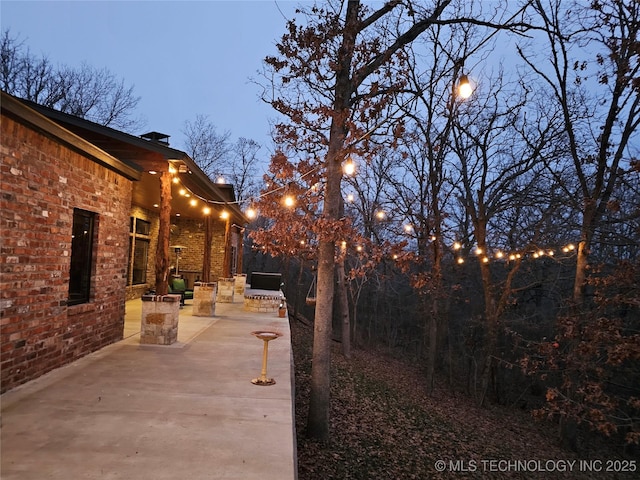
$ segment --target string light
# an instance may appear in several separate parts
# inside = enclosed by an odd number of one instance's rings
[[[254,208],[250,207],[245,211],[245,215],[250,219],[255,219],[257,216],[257,212]]]
[[[351,176],[355,174],[356,167],[354,161],[350,158],[352,157],[348,157],[343,166],[343,171],[345,175]]]
[[[286,195],[283,199],[284,204],[285,206],[290,208],[294,206],[296,202],[295,201],[294,197],[291,195]]]
[[[458,87],[458,95],[463,99],[467,99],[472,95],[473,91],[471,84],[467,75],[461,75],[459,80]]]

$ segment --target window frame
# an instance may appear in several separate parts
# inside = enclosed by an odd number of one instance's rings
[[[77,208],[73,208],[73,219],[71,237],[71,251],[69,267],[69,283],[67,305],[75,305],[87,303],[91,302],[91,295],[93,279],[93,275],[95,271],[94,247],[96,242],[95,236],[97,219],[97,213]]]

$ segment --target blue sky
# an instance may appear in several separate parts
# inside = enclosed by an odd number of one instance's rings
[[[269,119],[275,117],[275,112],[259,99],[260,87],[252,83],[250,77],[257,80],[264,56],[276,53],[275,44],[285,31],[286,18],[291,18],[298,3],[290,0],[178,1],[24,1],[1,0],[0,7],[2,31],[9,28],[13,36],[19,36],[35,55],[46,54],[52,62],[78,67],[83,60],[95,67],[107,69],[134,87],[136,95],[141,97],[137,113],[147,121],[145,131],[157,131],[171,135],[171,146],[181,149],[184,123],[202,113],[208,116],[219,132],[230,131],[232,140],[242,137],[252,138],[263,145],[262,156],[272,149],[269,134]]]

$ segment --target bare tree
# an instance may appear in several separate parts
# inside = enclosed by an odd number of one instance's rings
[[[104,125],[128,131],[139,129],[143,124],[142,120],[132,116],[141,98],[134,95],[134,86],[127,87],[123,79],[119,79],[105,68],[100,69],[84,63],[76,68],[55,65],[45,56],[36,56],[25,46],[25,42],[13,37],[8,29],[3,32],[0,42],[0,84],[4,91],[12,95]]]
[[[473,23],[491,28],[519,28],[523,26],[493,15],[501,9],[496,7],[485,19],[481,12],[467,17],[459,12],[470,12],[451,0],[440,0],[428,5],[394,0],[385,3],[376,10],[370,10],[357,0],[330,3],[321,7],[315,6],[306,11],[307,26],[300,26],[291,20],[288,25],[288,32],[277,46],[280,56],[267,58],[266,63],[272,70],[264,75],[275,84],[275,91],[289,96],[271,98],[270,103],[291,122],[277,125],[279,141],[316,149],[323,159],[318,166],[323,172],[324,189],[322,221],[325,227],[319,240],[318,255],[318,289],[315,318],[308,433],[315,438],[327,440],[329,436],[330,344],[335,271],[336,232],[341,232],[341,197],[342,163],[348,154],[370,148],[364,134],[378,126],[394,97],[402,88],[404,82],[401,74],[405,58],[403,48],[432,26],[442,23]]]
[[[186,121],[182,132],[185,138],[185,150],[194,160],[203,171],[211,180],[216,181],[218,176],[223,175],[228,172],[230,165],[229,159],[230,149],[229,142],[230,134],[229,130],[219,134],[216,127],[209,119],[208,115],[198,114],[193,121]]]
[[[544,38],[548,48],[540,48],[540,37],[534,47],[521,45],[518,52],[549,92],[548,99],[562,111],[562,124],[565,132],[566,164],[549,164],[549,169],[557,175],[566,167],[570,167],[579,182],[576,191],[567,191],[568,196],[579,198],[582,216],[573,297],[575,303],[582,303],[588,268],[588,259],[594,238],[617,185],[625,175],[632,171],[631,161],[639,155],[638,130],[640,123],[640,61],[638,57],[640,22],[640,3],[621,0],[604,0],[587,4],[570,0],[539,0],[535,2],[535,14],[542,22],[546,31]],[[540,52],[549,52],[542,60]]]
[[[241,136],[231,148],[233,161],[231,165],[231,182],[235,187],[236,195],[240,202],[246,202],[259,194],[261,175],[259,174],[260,160],[258,153],[261,148],[260,144],[253,140]]]

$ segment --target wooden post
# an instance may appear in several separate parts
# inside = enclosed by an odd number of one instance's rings
[[[212,221],[211,215],[206,215],[204,219],[205,230],[203,250],[202,278],[202,282],[209,283],[211,280],[211,276],[210,272],[211,268],[211,254],[213,234],[212,229]]]
[[[243,270],[243,257],[244,235],[244,228],[240,227],[237,227],[238,233],[238,240],[239,238],[237,249],[237,253],[236,274],[242,274]]]
[[[230,233],[231,225],[230,218],[226,219],[225,228],[224,253],[223,268],[222,278],[228,278],[232,277],[231,272],[231,231]]]
[[[156,295],[164,295],[168,294],[168,283],[169,265],[170,261],[169,254],[170,224],[171,210],[171,195],[172,175],[167,171],[163,171],[160,176],[160,201],[159,224],[158,240],[156,252],[155,274],[156,278],[155,289]]]

